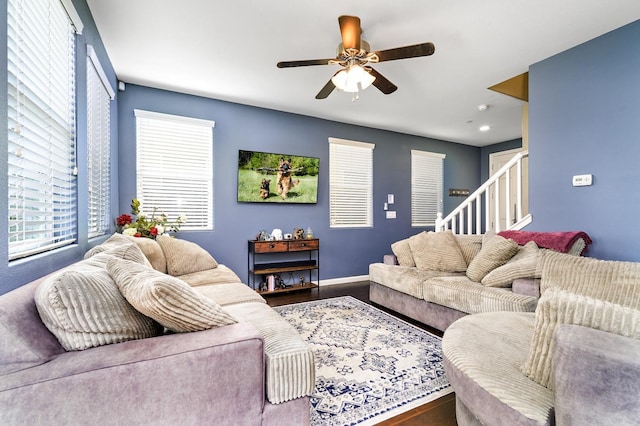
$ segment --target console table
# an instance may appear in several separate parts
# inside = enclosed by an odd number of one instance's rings
[[[300,239],[296,240],[261,241],[255,240],[248,240],[248,265],[249,285],[259,293],[265,295],[283,293],[315,288],[319,288],[319,239]],[[278,276],[283,280],[286,287],[270,291],[260,288],[260,283],[266,282],[268,275]],[[303,272],[302,280],[296,276],[295,272]],[[314,284],[314,274],[316,280]]]

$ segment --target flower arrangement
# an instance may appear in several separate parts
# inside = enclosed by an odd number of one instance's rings
[[[177,232],[182,224],[186,222],[187,218],[184,215],[180,215],[175,222],[169,222],[167,215],[164,213],[156,214],[156,209],[155,207],[150,217],[144,214],[140,209],[140,203],[137,198],[133,198],[131,205],[131,214],[122,214],[116,218],[116,224],[118,229],[122,234],[137,237],[143,237],[155,239],[159,235],[169,232]]]

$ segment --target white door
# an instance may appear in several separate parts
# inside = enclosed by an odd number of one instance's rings
[[[493,187],[490,192],[490,199],[489,212],[490,216],[489,225],[490,230],[497,232],[507,229],[511,225],[517,221],[517,168],[514,164],[510,170],[509,192],[510,196],[509,210],[510,212],[510,223],[506,224],[506,179],[504,176],[499,179],[499,188],[498,195],[499,199],[498,222],[496,225],[496,213],[495,196],[496,192]],[[489,159],[489,170],[491,176],[499,170],[518,153],[523,149],[515,149],[506,151],[490,154]],[[522,195],[523,205],[523,216],[528,213],[528,183],[527,179],[528,173],[526,167],[528,166],[526,158],[523,162],[523,191]]]

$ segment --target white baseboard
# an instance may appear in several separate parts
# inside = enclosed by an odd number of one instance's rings
[[[319,285],[321,287],[348,283],[364,281],[369,281],[369,275],[360,275],[362,276],[357,276],[337,278],[325,280],[320,280]]]

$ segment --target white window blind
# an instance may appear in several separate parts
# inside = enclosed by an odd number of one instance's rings
[[[21,258],[71,243],[76,240],[77,205],[75,167],[75,27],[68,16],[76,11],[69,12],[59,0],[7,0],[8,46],[8,193],[9,259]]]
[[[438,211],[442,213],[443,199],[443,165],[445,156],[444,154],[415,150],[411,150],[411,212],[412,226],[417,227],[434,226]]]
[[[88,172],[88,234],[89,238],[105,235],[109,232],[111,223],[110,202],[110,181],[111,177],[110,170],[110,102],[115,98],[115,92],[108,81],[92,46],[87,45],[87,146],[88,156],[87,160]]]
[[[330,150],[330,179],[329,183],[330,199],[330,228],[361,227],[373,227],[373,154],[374,144],[329,138]]]
[[[175,221],[179,215],[187,215],[187,222],[181,226],[181,230],[198,230],[213,229],[213,128],[215,123],[211,121],[139,110],[135,110],[137,138],[137,197],[145,214],[150,215],[155,207],[158,213],[166,213],[170,221]]]

